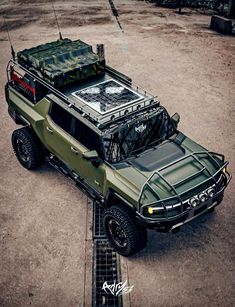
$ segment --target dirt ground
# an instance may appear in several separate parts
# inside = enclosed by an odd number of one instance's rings
[[[0,96],[1,100],[0,109],[0,161],[1,165],[0,186],[0,307],[22,306],[90,306],[92,289],[91,278],[92,251],[91,228],[91,204],[85,195],[81,192],[68,180],[45,164],[36,171],[29,172],[22,168],[16,160],[11,147],[11,132],[17,128],[8,115],[4,95],[4,87],[6,80],[5,68],[10,56],[6,30],[6,23],[10,30],[12,42],[16,51],[59,38],[50,1],[2,0],[0,4]],[[235,56],[235,37],[221,35],[209,30],[211,11],[183,9],[184,14],[178,15],[175,11],[157,7],[144,1],[113,0],[120,14],[119,19],[124,32],[120,30],[106,0],[74,1],[54,1],[63,36],[73,39],[81,38],[91,44],[105,43],[107,63],[131,76],[135,84],[158,96],[161,102],[172,113],[179,112],[181,116],[180,130],[213,151],[223,153],[230,162],[230,171],[234,174],[235,164],[234,154]],[[226,192],[222,205],[212,214],[203,216],[184,227],[181,232],[174,234],[161,234],[150,231],[148,245],[142,252],[127,259],[121,258],[123,280],[128,279],[130,285],[134,285],[133,291],[124,298],[126,306],[136,307],[141,306],[235,306],[234,284],[234,223],[235,219],[234,200],[235,185],[233,179]]]

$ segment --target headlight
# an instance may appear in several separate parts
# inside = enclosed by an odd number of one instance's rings
[[[179,203],[172,205],[159,206],[160,205],[159,203],[157,207],[151,205],[147,207],[146,208],[145,206],[144,215],[152,218],[161,218],[172,217],[177,215],[181,213],[181,205],[180,203],[178,204]]]
[[[209,188],[207,191],[208,196],[211,198],[215,195],[215,189],[213,188]]]
[[[153,218],[164,218],[166,217],[166,213],[163,206],[162,207],[158,205],[157,207],[155,206],[151,206],[151,205],[149,206],[144,208],[143,214],[148,217]]]
[[[199,199],[195,197],[194,197],[189,200],[189,204],[193,207],[196,207],[199,203]]]
[[[204,193],[200,193],[198,197],[199,199],[202,203],[206,201],[207,199],[207,195]]]
[[[147,208],[148,214],[152,215],[151,214],[164,210],[164,207],[158,207],[160,206],[156,207],[152,207],[150,206]]]

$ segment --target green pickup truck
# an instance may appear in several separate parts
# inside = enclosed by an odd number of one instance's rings
[[[180,117],[177,113],[170,117],[167,111],[154,96],[133,85],[131,79],[107,65],[102,52],[93,52],[92,47],[80,40],[62,39],[21,51],[9,61],[7,68],[8,80],[5,90],[9,113],[16,123],[23,126],[12,133],[12,143],[15,154],[22,166],[29,170],[36,168],[46,160],[58,170],[71,179],[96,201],[96,206],[104,206],[103,222],[105,233],[110,243],[119,254],[129,256],[145,247],[147,239],[147,227],[162,232],[177,232],[181,226],[206,212],[212,211],[222,201],[224,192],[231,178],[223,155],[209,151],[189,138],[177,129]]]

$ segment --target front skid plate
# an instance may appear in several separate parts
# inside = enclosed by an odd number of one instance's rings
[[[199,213],[195,215],[194,216],[195,209],[197,210],[198,208],[193,209],[189,211],[189,218],[184,221],[177,224],[173,225],[170,231],[170,232],[177,228],[178,228],[187,223],[193,220],[209,210],[210,209],[216,206],[218,202],[219,201],[215,201],[214,203],[207,205],[207,206],[204,210]]]

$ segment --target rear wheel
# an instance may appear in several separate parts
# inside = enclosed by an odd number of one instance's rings
[[[105,211],[103,219],[104,227],[106,236],[113,247],[118,253],[124,256],[130,256],[144,248],[146,244],[147,240],[147,231],[139,225],[136,222],[131,212],[130,212],[119,206],[113,206]]]
[[[29,170],[36,168],[38,166],[43,163],[45,159],[45,155],[42,147],[39,142],[36,138],[32,131],[29,127],[24,127],[14,131],[12,135],[12,145],[16,156],[21,165],[25,168]]]

